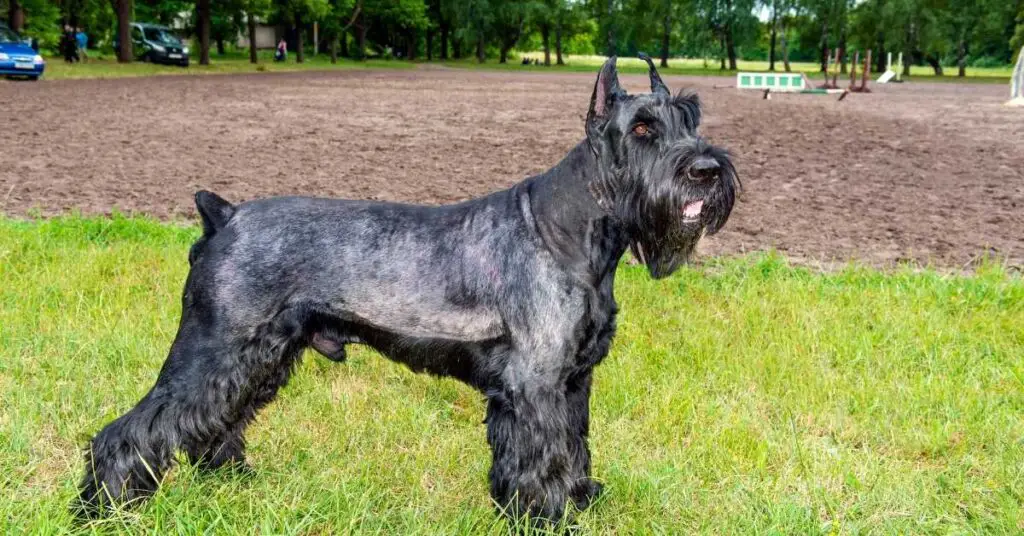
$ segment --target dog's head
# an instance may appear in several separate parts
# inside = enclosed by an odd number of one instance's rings
[[[701,117],[701,105],[696,94],[682,93],[672,95],[659,76],[651,60],[647,58],[652,93],[629,96],[618,84],[616,58],[612,57],[604,64],[597,78],[586,123],[587,139],[599,163],[598,176],[591,185],[591,190],[601,206],[622,222],[628,233],[633,254],[647,266],[652,277],[659,278],[667,276],[688,259],[702,235],[715,233],[725,224],[733,207],[739,180],[727,152],[704,141],[697,132]]]

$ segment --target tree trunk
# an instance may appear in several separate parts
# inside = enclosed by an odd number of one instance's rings
[[[829,51],[828,48],[828,26],[827,22],[823,22],[822,27],[822,31],[819,44],[820,46],[820,59],[821,63],[820,68],[820,72],[828,74]]]
[[[614,0],[607,0],[606,16],[607,16],[606,22],[607,26],[607,45],[606,56],[615,56],[616,51],[613,20],[614,10]]]
[[[256,43],[256,23],[253,13],[249,12],[247,15],[247,23],[249,47],[249,54],[250,62],[254,64],[258,63]]]
[[[848,74],[847,65],[847,60],[850,56],[846,49],[846,34],[845,29],[841,32],[838,45],[838,49],[842,55],[840,59],[840,74]]]
[[[885,46],[884,32],[879,32],[876,45],[877,57],[875,58],[876,64],[875,72],[879,73],[884,73],[888,67],[887,62]]]
[[[925,57],[926,62],[933,68],[935,75],[940,77],[944,75],[942,67],[937,57],[929,55]]]
[[[355,35],[356,39],[355,44],[356,49],[353,54],[356,59],[361,60],[365,60],[365,43],[367,28],[363,22],[363,16],[360,12],[359,18],[359,22],[356,27],[356,31]]]
[[[734,71],[738,70],[737,63],[737,54],[731,26],[727,26],[726,31],[726,41],[727,53],[729,61],[729,69]]]
[[[340,57],[349,57],[348,42],[348,31],[343,31],[339,37],[340,45]]]
[[[542,41],[544,53],[544,66],[551,66],[550,57],[550,25],[546,23],[540,26],[541,31]]]
[[[791,72],[791,66],[789,60],[789,56],[788,41],[787,32],[785,27],[783,27],[780,39],[781,53],[785,72]]]
[[[330,60],[332,64],[336,64],[338,59],[338,51],[339,41],[338,37],[333,37],[330,41]]]
[[[449,32],[448,24],[446,21],[441,23],[440,28],[440,52],[439,56],[442,61],[449,60],[448,52]]]
[[[668,60],[670,49],[671,16],[667,13],[666,13],[663,20],[663,29],[661,47],[661,56],[660,67],[664,68],[668,68]]]
[[[197,13],[199,25],[200,49],[200,57],[199,61],[200,65],[209,65],[210,36],[211,17],[210,0],[198,0],[197,7]]]
[[[556,64],[559,65],[564,65],[563,57],[562,52],[562,26],[560,22],[556,25],[555,34]]]
[[[914,55],[913,44],[915,41],[915,32],[914,25],[912,22],[907,29],[907,35],[904,46],[905,48],[904,57],[903,76],[910,76],[910,68],[912,63],[914,63]]]
[[[8,20],[11,29],[19,33],[23,30],[24,24],[24,10],[21,4],[20,0],[10,0],[9,3]]]
[[[114,0],[117,13],[118,23],[118,38],[120,45],[118,53],[118,63],[129,63],[133,61],[133,45],[131,40],[130,25],[133,11],[132,0]]]
[[[413,61],[415,59],[416,49],[416,34],[414,29],[409,29],[406,36],[406,57],[409,61]]]
[[[507,61],[507,57],[510,47],[507,47],[503,42],[500,49],[500,56],[499,63],[504,65]]]
[[[720,51],[719,55],[720,61],[720,70],[726,70],[726,47],[724,33],[719,37],[720,45]]]
[[[427,61],[433,61],[433,47],[434,29],[428,29],[426,36],[426,47]]]
[[[453,59],[459,60],[463,58],[463,49],[462,51],[463,40],[460,38],[453,38],[452,43],[452,47]]]
[[[218,37],[216,40],[217,51],[218,55],[223,56],[225,53],[225,45],[223,37]]]
[[[958,56],[957,60],[958,70],[958,77],[962,78],[966,76],[966,62],[967,48],[963,33],[962,32],[958,44]]]
[[[770,45],[769,56],[769,71],[775,71],[777,32],[778,19],[777,14],[777,8],[773,0],[773,11],[771,23]]]
[[[485,63],[485,49],[484,38],[482,35],[478,35],[476,43],[476,56],[479,64]]]
[[[304,54],[303,39],[304,29],[302,21],[301,14],[297,12],[294,16],[296,33],[296,63],[304,63]]]

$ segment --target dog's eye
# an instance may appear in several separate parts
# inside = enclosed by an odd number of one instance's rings
[[[633,127],[633,133],[638,136],[646,136],[649,131],[649,127],[643,123],[639,123]]]

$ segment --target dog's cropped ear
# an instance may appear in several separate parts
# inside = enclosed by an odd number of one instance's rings
[[[653,94],[669,97],[671,94],[667,86],[665,85],[656,69],[652,58],[646,54],[640,52],[639,57],[647,63],[649,67],[649,74],[651,90]]]
[[[596,151],[595,143],[599,140],[600,133],[610,116],[611,109],[617,99],[624,95],[617,78],[616,57],[612,56],[605,63],[598,74],[591,100],[586,122],[586,133],[592,147]]]
[[[227,225],[228,222],[235,212],[236,207],[219,196],[209,191],[202,190],[195,193],[195,201],[197,208],[202,220],[204,236],[210,236]]]

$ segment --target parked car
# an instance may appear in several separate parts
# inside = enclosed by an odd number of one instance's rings
[[[152,24],[142,23],[130,23],[130,34],[132,39],[133,53],[136,59],[147,62],[177,65],[188,67],[189,63],[189,50],[176,35],[174,35],[168,27]],[[119,41],[115,37],[114,46],[115,53],[120,49]]]
[[[44,73],[45,63],[43,59],[31,46],[30,41],[24,38],[12,30],[4,23],[0,23],[0,75],[9,76],[23,76],[35,81]]]

